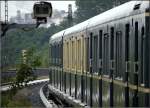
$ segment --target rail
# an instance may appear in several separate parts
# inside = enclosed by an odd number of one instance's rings
[[[42,101],[46,108],[53,108],[52,103],[49,102],[45,96],[43,91],[45,91],[43,89],[48,85],[46,84],[42,87],[41,88],[39,93],[40,95],[40,97]]]

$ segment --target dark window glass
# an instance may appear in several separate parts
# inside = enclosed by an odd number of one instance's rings
[[[86,55],[87,53],[87,59],[86,57],[87,61],[87,68],[86,66],[88,72],[89,70],[89,60],[88,62],[89,58],[89,38],[86,38],[86,42],[87,50]]]
[[[113,53],[114,49],[114,28],[112,26],[111,31],[111,35],[110,40],[111,38],[110,49],[110,59],[113,60],[114,56],[114,51]]]
[[[93,44],[94,44],[93,48],[94,46],[93,51],[94,49],[93,54],[93,62],[94,60],[93,66],[94,72],[97,72],[97,52],[98,42],[98,38],[97,40],[98,36],[94,36],[94,41]]]
[[[134,10],[135,10],[139,9],[141,4],[137,4],[134,6]]]
[[[92,40],[93,36],[93,33],[90,33],[90,58],[92,58],[92,52],[93,44]]]
[[[36,7],[36,12],[37,14],[41,12],[40,11],[39,7]]]
[[[107,33],[105,34],[104,35],[104,39],[103,37],[104,41],[103,39],[104,44],[103,55],[103,65],[104,63],[103,67],[103,71],[105,75],[108,75],[109,59],[109,34]]]
[[[130,25],[128,24],[126,24],[125,37],[125,60],[128,61],[129,61],[129,49],[130,51],[129,46],[129,39]]]
[[[138,61],[138,22],[135,22],[135,61]]]
[[[99,32],[99,59],[102,59],[102,39],[103,31],[101,29]]]
[[[122,67],[122,32],[121,31],[117,31],[116,34],[116,77],[121,77],[121,75],[122,69],[121,71]]]
[[[140,80],[141,78],[141,83],[144,83],[144,68],[143,70],[144,64],[144,59],[143,55],[144,53],[144,47],[143,43],[144,35],[145,34],[144,31],[144,27],[142,27],[141,32],[141,76]]]
[[[43,7],[43,14],[48,14],[48,7]]]

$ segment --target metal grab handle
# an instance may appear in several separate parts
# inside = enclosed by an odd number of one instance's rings
[[[115,66],[114,67],[115,60],[110,60],[110,69],[112,70],[116,69],[114,68]]]
[[[99,59],[99,68],[102,68],[102,59]]]
[[[92,67],[92,59],[90,59],[89,62],[89,66]]]
[[[126,61],[125,64],[125,72],[129,72],[130,68],[130,61]]]
[[[138,73],[139,69],[139,62],[134,62],[134,72]]]

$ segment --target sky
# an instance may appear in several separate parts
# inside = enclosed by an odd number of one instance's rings
[[[8,10],[8,14],[9,18],[13,16],[17,16],[16,15],[17,10],[20,10],[22,14],[23,13],[31,13],[33,10],[33,4],[38,1],[8,1],[8,8],[9,6]],[[66,1],[61,1],[63,0],[59,1],[55,1],[53,0],[51,1],[47,1],[49,2],[53,3],[52,4],[53,9],[63,10],[67,11],[68,9],[68,4],[72,4],[72,8],[74,12],[76,10],[75,1],[68,1],[70,0]],[[1,15],[1,19],[4,20],[5,16],[5,9],[4,5],[5,7],[4,3],[6,2],[2,1],[1,2],[1,7],[0,11]]]

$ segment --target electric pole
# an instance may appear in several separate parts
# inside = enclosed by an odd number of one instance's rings
[[[69,26],[72,26],[73,22],[72,13],[72,5],[70,3],[68,6],[68,20]]]
[[[5,24],[8,24],[8,0],[5,0]]]

